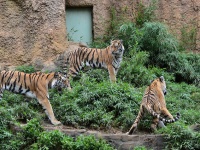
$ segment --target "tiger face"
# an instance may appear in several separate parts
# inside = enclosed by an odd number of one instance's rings
[[[112,53],[112,54],[117,55],[123,55],[124,50],[123,41],[121,40],[114,40],[112,41],[111,42],[111,47],[110,45]]]
[[[67,77],[66,73],[56,72],[54,76],[55,80],[56,79],[53,85],[52,86],[53,88],[57,88],[58,90],[59,91],[60,91],[64,88],[69,88],[70,87],[70,83]]]
[[[163,94],[166,95],[167,93],[166,87],[166,83],[164,77],[162,76],[158,78],[153,81],[152,82],[150,86],[156,87],[161,90],[162,90]]]

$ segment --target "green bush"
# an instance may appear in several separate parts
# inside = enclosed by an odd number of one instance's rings
[[[8,112],[10,111],[2,107],[0,107],[0,149],[8,149],[9,147],[9,142],[13,135],[12,136],[12,132],[8,129],[10,128],[10,124],[15,121],[14,117]]]
[[[47,149],[52,150],[59,149],[57,150],[66,149],[73,150],[74,146],[73,138],[65,136],[64,134],[57,130],[56,130],[49,132],[50,131],[45,131],[40,134],[36,142],[37,143],[35,143],[31,146],[32,148],[30,149]]]
[[[155,67],[145,67],[145,63],[147,63],[149,58],[148,59],[149,55],[147,52],[143,51],[139,52],[135,52],[135,54],[130,58],[125,58],[127,59],[123,62],[122,63],[118,73],[117,78],[118,78],[125,82],[130,83],[135,86],[138,87],[144,86],[145,85],[149,85],[150,81],[151,81],[157,77],[161,76],[162,75],[166,77],[166,79],[173,81],[173,76],[166,72],[165,71],[164,69],[160,69]]]
[[[149,6],[147,7],[143,5],[145,4],[142,4],[142,2],[139,3],[137,7],[137,12],[135,20],[137,26],[141,27],[146,22],[153,21],[155,19],[155,15],[154,11],[156,10],[157,6],[157,0],[151,0]]]
[[[194,83],[198,85],[199,85],[199,76],[200,78],[199,63],[200,59],[198,53],[196,56],[191,54],[189,56],[183,53],[180,53],[179,50],[180,46],[178,42],[169,32],[167,28],[163,24],[154,22],[148,22],[150,23],[145,23],[142,29],[143,35],[139,43],[140,47],[141,45],[141,50],[143,50],[148,51],[149,55],[149,60],[146,64],[156,66],[162,68],[166,68],[167,71],[170,72],[174,73],[176,81],[180,81],[178,82],[184,81],[188,83]]]
[[[131,22],[127,22],[129,23],[126,23],[120,26],[118,33],[118,38],[123,40],[123,44],[125,48],[124,54],[125,58],[126,61],[126,57],[130,58],[134,57],[134,54],[138,51],[140,50],[140,46],[138,42],[140,41],[140,37],[141,38],[143,33],[142,32],[139,28],[137,28],[135,24]]]
[[[75,147],[74,149],[77,150],[97,150],[101,149],[104,150],[114,150],[114,148],[113,148],[102,139],[98,139],[98,140],[93,136],[87,136],[79,135],[81,136],[77,137]]]
[[[33,66],[23,65],[22,66],[18,66],[16,69],[16,70],[27,73],[31,73],[35,72],[35,70]]]
[[[159,131],[160,133],[164,133],[167,134],[166,137],[166,149],[175,149],[184,150],[186,149],[191,150],[195,150],[200,149],[200,133],[196,132],[194,132],[188,127],[183,124],[184,123],[176,122],[178,123],[172,124],[167,128],[165,128]]]
[[[147,24],[146,22],[141,30],[143,31],[143,35],[140,41],[141,46],[141,50],[144,50],[149,52],[149,63],[153,65],[162,67],[163,68],[169,68],[167,69],[173,68],[175,64],[170,64],[175,62],[178,56],[178,41],[169,33],[167,28],[164,24],[156,22],[148,22]]]
[[[130,116],[134,119],[134,114],[136,113],[134,109],[138,107],[138,100],[140,101],[142,93],[139,95],[134,88],[127,84],[119,81],[118,84],[111,84],[107,78],[105,81],[99,82],[86,76],[83,74],[81,78],[78,82],[72,82],[73,87],[74,87],[72,92],[64,91],[63,95],[55,94],[52,98],[51,102],[56,113],[55,113],[58,119],[59,117],[62,123],[75,126],[79,125],[84,126],[89,128],[102,129],[113,126],[119,127],[123,129],[127,128],[132,122],[129,120]],[[129,122],[129,124],[126,123]]]
[[[37,142],[32,145],[30,149],[34,150],[37,149],[46,149],[53,150],[57,149],[60,150],[64,149],[71,150],[100,150],[98,149],[107,150],[114,150],[114,148],[113,148],[102,139],[97,139],[93,136],[85,136],[81,135],[74,139],[71,137],[65,135],[59,131],[57,130],[53,130],[55,131],[47,132],[42,132],[38,138]]]

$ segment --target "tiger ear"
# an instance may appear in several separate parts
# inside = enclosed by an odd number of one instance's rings
[[[120,40],[121,44],[123,44],[123,40]]]
[[[159,78],[162,83],[164,81],[164,77],[162,76]]]
[[[112,45],[113,41],[114,40],[110,40],[110,44]]]

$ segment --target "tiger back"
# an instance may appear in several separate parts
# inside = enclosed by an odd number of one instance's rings
[[[124,51],[124,47],[122,41],[123,40],[113,40],[109,46],[103,49],[91,48],[85,47],[81,47],[73,51],[67,52],[63,54],[62,54],[56,59],[61,59],[66,63],[62,66],[65,66],[64,70],[68,70],[67,78],[68,77],[75,77],[84,66],[89,66],[93,68],[104,68],[108,70],[111,82],[116,82],[116,75],[120,66],[121,61],[122,63],[122,59]]]
[[[45,112],[50,120],[52,124],[57,125],[61,122],[57,120],[54,115],[51,104],[50,105],[49,98],[48,89],[51,88],[56,88],[59,90],[63,89],[61,88],[66,88],[70,86],[69,81],[64,75],[58,72],[52,73],[47,74],[39,72],[30,74],[22,72],[16,71],[7,71],[3,70],[0,74],[0,100],[2,99],[3,95],[3,91],[6,90],[10,91],[14,93],[26,95],[27,97],[36,98],[41,105],[42,105],[45,110]]]
[[[166,106],[166,103],[164,95],[166,95],[167,94],[166,85],[163,75],[153,81],[146,89],[141,103],[140,108],[138,115],[135,120],[132,126],[128,132],[127,134],[131,134],[135,131],[136,131],[138,125],[141,119],[144,115],[146,112],[150,113],[153,117],[151,128],[154,132],[155,131],[158,125],[164,126],[164,123],[171,123],[176,121],[180,118],[180,114],[179,113],[174,117],[171,115]],[[163,116],[165,117],[162,117]]]

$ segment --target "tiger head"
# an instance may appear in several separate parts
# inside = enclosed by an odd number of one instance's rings
[[[161,89],[164,95],[168,94],[167,93],[165,80],[163,76],[162,76],[158,78],[157,78],[151,82],[150,87],[151,88],[156,88],[154,87]]]
[[[66,73],[56,72],[55,71],[54,78],[55,80],[56,78],[56,81],[54,85],[53,86],[53,87],[58,89],[58,91],[60,91],[64,88],[68,88],[71,87],[70,84],[69,79],[67,77]]]
[[[123,55],[124,50],[123,41],[121,40],[112,40],[111,43],[110,48],[111,46],[111,53],[115,55]]]

